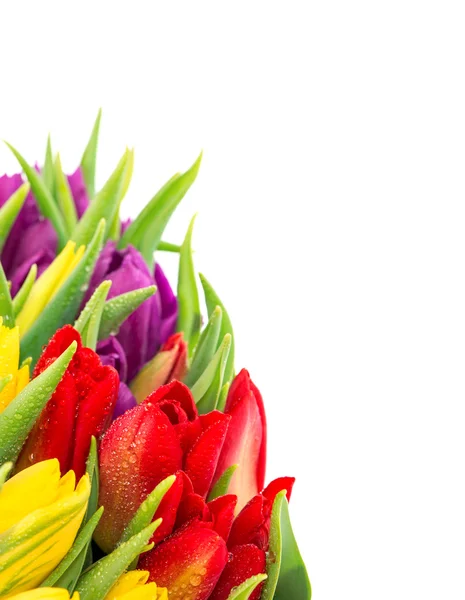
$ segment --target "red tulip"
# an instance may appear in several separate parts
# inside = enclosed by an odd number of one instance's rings
[[[155,581],[159,586],[168,588],[169,600],[181,600],[187,598],[191,600],[205,600],[210,597],[226,565],[228,558],[228,553],[225,541],[207,523],[192,521],[177,531],[163,542],[148,553],[142,554],[139,560],[138,568],[149,571],[149,581]]]
[[[174,380],[182,380],[187,372],[187,343],[184,341],[182,332],[172,335],[165,343],[153,359],[142,368],[132,381],[130,385],[131,392],[139,403],[143,401],[148,395],[161,386],[166,384]]]
[[[105,509],[96,532],[96,542],[107,552],[114,548],[126,526],[141,503],[160,481],[169,475],[183,470],[162,502],[155,516],[164,518],[163,523],[153,539],[157,541],[171,532],[176,522],[179,504],[191,493],[203,499],[209,492],[220,453],[231,417],[217,411],[199,417],[191,392],[186,386],[178,381],[174,381],[159,388],[138,406],[128,411],[115,420],[105,435],[100,446],[100,503]]]
[[[263,488],[265,479],[266,453],[266,420],[263,402],[260,392],[251,380],[248,372],[243,368],[234,380],[229,391],[224,413],[231,415],[231,420],[213,481],[216,482],[226,469],[234,464],[238,465],[230,484],[228,491],[238,496],[238,509],[240,509]]]
[[[230,553],[228,562],[224,569],[212,595],[210,596],[210,600],[227,600],[233,587],[238,586],[251,577],[265,572],[266,566],[266,556],[263,550],[252,544],[248,544],[234,547]],[[249,600],[257,600],[260,596],[262,585],[259,585],[249,597]]]
[[[62,379],[31,432],[25,444],[17,464],[17,470],[21,470],[37,462],[52,458],[58,458],[62,474],[73,469],[78,480],[84,473],[92,435],[98,438],[109,424],[118,394],[119,380],[116,370],[109,366],[103,366],[97,354],[92,350],[82,346],[80,334],[71,326],[67,325],[56,332],[44,350],[34,369],[34,378],[41,373],[74,341],[79,345]]]

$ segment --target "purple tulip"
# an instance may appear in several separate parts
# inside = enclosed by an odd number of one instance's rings
[[[14,297],[19,289],[33,264],[37,264],[39,277],[56,256],[57,248],[57,236],[50,222],[43,217],[40,213],[33,195],[29,193],[8,237],[1,254],[1,261],[7,276],[11,281],[11,292]],[[79,218],[86,211],[89,201],[81,171],[79,167],[68,179]],[[0,208],[8,199],[23,183],[23,177],[19,174],[0,177]]]
[[[116,337],[126,356],[127,364],[127,370],[125,382],[130,382],[142,367],[155,355],[162,345],[175,330],[177,315],[177,300],[161,268],[157,264],[153,276],[140,253],[134,247],[130,246],[122,250],[117,250],[115,242],[109,241],[104,248],[97,262],[84,302],[88,300],[99,284],[106,280],[111,280],[112,284],[108,297],[109,299],[118,295],[155,284],[157,288],[157,293],[146,301],[123,323]]]

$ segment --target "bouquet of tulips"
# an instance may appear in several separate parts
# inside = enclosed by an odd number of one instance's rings
[[[286,476],[266,483],[266,422],[263,398],[245,369],[235,373],[233,328],[226,309],[209,281],[200,274],[201,295],[191,253],[192,220],[181,246],[162,240],[166,225],[196,177],[201,157],[184,174],[176,174],[159,190],[134,220],[122,222],[118,214],[132,176],[134,153],[127,149],[103,187],[97,193],[94,185],[100,112],[77,171],[67,176],[48,142],[43,164],[32,166],[10,145],[23,173],[0,179],[0,599],[31,600],[207,600],[310,600],[310,583],[291,527],[288,504],[295,479]],[[162,251],[179,253],[177,295],[173,291],[157,259]],[[205,299],[206,311],[202,316],[200,296]]]

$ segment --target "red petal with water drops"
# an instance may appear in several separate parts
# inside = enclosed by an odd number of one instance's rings
[[[228,560],[228,552],[224,541],[208,524],[194,521],[179,530],[151,551],[140,556],[138,568],[149,571],[149,581],[155,581],[159,587],[167,587],[170,600],[182,600],[188,597],[192,600],[205,600],[209,598],[215,587]]]
[[[295,482],[295,477],[282,477],[274,480],[262,491],[262,495],[266,497],[272,504],[276,496],[279,492],[285,489],[286,493],[287,500],[290,501],[293,486]]]
[[[254,545],[250,544],[236,547],[232,549],[229,560],[223,572],[213,593],[210,597],[210,600],[227,600],[231,591],[234,587],[238,586],[251,577],[265,572],[266,566],[266,559],[265,552]],[[249,597],[248,600],[259,600],[263,584],[260,584]]]
[[[210,511],[213,529],[227,542],[234,519],[234,513],[237,502],[237,496],[230,494],[221,496],[208,503],[208,507]]]

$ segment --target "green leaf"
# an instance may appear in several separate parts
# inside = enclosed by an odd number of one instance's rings
[[[0,378],[0,393],[4,390],[7,385],[13,380],[13,375],[11,374],[9,374],[5,376]]]
[[[99,493],[99,472],[98,455],[96,438],[92,435],[91,439],[91,443],[88,458],[86,462],[86,471],[89,476],[91,484],[91,490],[85,517],[83,523],[87,522],[97,510]]]
[[[3,267],[0,262],[0,315],[3,319],[3,324],[12,329],[15,325],[15,320],[13,306],[9,286]]]
[[[186,376],[184,381],[187,386],[192,387],[210,363],[218,347],[219,338],[222,318],[222,310],[218,305],[211,314],[208,322],[200,337],[199,341],[196,347],[192,363]]]
[[[30,190],[30,186],[28,183],[24,183],[14,192],[0,209],[0,253],[3,248],[7,238],[16,219],[23,205]]]
[[[60,251],[64,246],[67,240],[65,225],[63,219],[52,195],[42,178],[35,168],[30,166],[19,152],[12,146],[9,143],[5,142],[17,159],[21,166],[31,186],[31,188],[37,202],[40,211],[44,217],[50,220],[57,234],[58,240],[58,250]]]
[[[260,583],[267,579],[267,574],[258,574],[251,577],[244,582],[238,586],[233,588],[230,593],[227,600],[248,600],[254,591]],[[300,598],[296,597],[294,598],[289,598],[286,600],[300,600]]]
[[[296,543],[290,522],[288,504],[286,497],[286,490],[282,490],[277,495],[273,504],[270,527],[269,549],[267,557],[267,573],[268,577],[261,595],[261,600],[287,600],[295,598],[301,600],[311,600],[311,588],[305,566]]]
[[[87,192],[90,199],[93,199],[95,191],[96,154],[97,154],[99,131],[102,112],[100,108],[99,110],[89,140],[83,154],[80,165],[86,186]]]
[[[123,248],[131,244],[139,250],[150,267],[154,264],[153,254],[157,249],[166,226],[173,213],[196,178],[202,157],[202,152],[190,169],[181,175],[177,174],[169,180],[149,202],[134,221],[128,227],[121,239],[119,247]]]
[[[97,224],[104,218],[107,225],[105,235],[106,240],[109,227],[113,220],[118,209],[121,191],[124,183],[126,170],[130,152],[127,148],[124,154],[117,166],[103,187],[97,194],[76,226],[71,237],[78,245],[83,244],[88,244],[94,233]]]
[[[92,566],[89,570],[82,574],[78,581],[76,588],[80,595],[80,600],[103,600],[117,580],[140,553],[152,547],[152,545],[147,546],[148,542],[159,524],[157,521],[152,523],[129,540],[118,547],[110,554],[103,558]]]
[[[56,198],[63,217],[68,237],[70,236],[74,230],[78,221],[78,217],[74,200],[69,184],[67,176],[63,173],[60,156],[61,155],[57,154],[54,167],[56,186]]]
[[[28,384],[10,403],[0,415],[0,464],[7,461],[15,461],[25,441],[35,422],[55,390],[77,348],[77,343],[73,342],[50,366]]]
[[[53,158],[50,135],[48,135],[43,169],[41,174],[45,185],[53,197],[55,193],[55,176],[54,169]]]
[[[104,306],[99,333],[99,340],[105,339],[111,335],[116,335],[122,323],[146,300],[155,294],[156,290],[156,286],[149,286],[147,287],[138,289],[115,297],[107,301]]]
[[[224,381],[227,382],[231,380],[234,374],[234,361],[235,345],[232,324],[228,314],[222,302],[211,285],[203,275],[199,273],[199,276],[204,292],[208,315],[210,317],[211,313],[215,310],[216,306],[220,306],[222,310],[223,315],[220,333],[220,338],[223,338],[228,332],[231,336],[231,344],[230,351],[224,375]]]
[[[27,299],[36,280],[37,274],[37,265],[33,264],[30,269],[28,274],[21,287],[17,293],[12,301],[13,307],[13,313],[15,318],[19,314],[23,307]]]
[[[75,319],[99,254],[102,247],[105,224],[103,220],[98,226],[94,236],[82,258],[42,312],[40,316],[25,334],[21,340],[21,357],[31,356],[34,364],[40,355],[42,348],[57,330],[65,324],[73,323]]]
[[[185,238],[181,247],[177,290],[178,304],[178,310],[177,331],[182,331],[187,342],[190,355],[195,346],[200,335],[201,319],[199,299],[192,255],[192,249],[191,244],[193,228],[196,216],[194,216],[191,221]]]
[[[203,373],[191,389],[198,410],[200,414],[204,414],[216,409],[223,383],[225,369],[230,349],[231,342],[231,338],[230,334],[226,334],[219,348]]]
[[[176,478],[176,475],[171,475],[158,484],[142,503],[134,516],[126,527],[118,543],[119,546],[141,531],[152,522],[154,516],[161,502],[165,495],[172,486]],[[129,568],[134,570],[137,566],[137,557],[131,564]]]
[[[13,463],[11,462],[7,462],[0,466],[0,492],[9,475],[13,467]]]
[[[181,249],[181,246],[171,243],[162,241],[161,240],[159,244],[157,250],[160,251],[170,252],[175,253],[179,253]]]
[[[96,512],[95,512],[78,534],[72,547],[63,559],[51,574],[41,583],[40,587],[54,587],[66,589],[72,594],[83,569],[86,554],[91,542],[93,533],[102,515],[104,509],[102,507]]]
[[[112,283],[111,281],[107,280],[101,283],[96,289],[89,300],[75,323],[75,327],[81,334],[83,345],[95,351],[98,338],[105,302]]]
[[[235,464],[227,468],[218,480],[211,490],[208,498],[208,502],[213,500],[220,496],[227,495],[228,491],[231,480],[235,472],[239,465]]]
[[[113,240],[119,240],[121,227],[120,214],[120,207],[129,187],[132,177],[134,165],[134,150],[129,150],[125,172],[119,199],[119,203],[112,222],[109,228],[109,237]]]
[[[217,406],[217,410],[224,412],[225,410],[228,395],[230,386],[230,382],[225,382],[227,383],[224,383],[221,389],[219,397]]]

